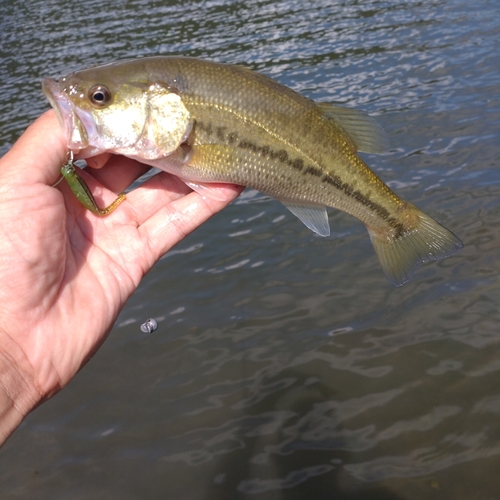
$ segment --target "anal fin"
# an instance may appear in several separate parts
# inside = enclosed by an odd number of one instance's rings
[[[297,203],[283,202],[282,200],[283,205],[298,218],[311,230],[321,236],[325,237],[330,235],[330,228],[326,208],[325,206],[311,205],[306,205]]]

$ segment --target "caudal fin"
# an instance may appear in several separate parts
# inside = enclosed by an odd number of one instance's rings
[[[413,274],[424,262],[446,258],[457,252],[463,247],[463,243],[450,231],[415,207],[417,217],[414,226],[398,236],[391,237],[368,229],[372,243],[385,275],[389,282],[396,286],[400,286],[409,281]]]

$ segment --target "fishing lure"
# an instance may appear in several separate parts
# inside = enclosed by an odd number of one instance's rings
[[[84,206],[93,213],[100,216],[106,216],[116,209],[119,204],[127,197],[123,194],[120,194],[110,205],[104,208],[99,208],[90,190],[84,180],[78,173],[73,163],[74,157],[73,153],[71,150],[68,154],[68,158],[61,169],[61,174],[68,184],[70,188],[80,202]]]

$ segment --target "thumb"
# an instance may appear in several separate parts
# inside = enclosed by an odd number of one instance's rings
[[[8,176],[16,183],[26,185],[41,183],[49,185],[54,184],[60,175],[60,169],[66,160],[68,149],[65,134],[61,127],[53,110],[49,110],[39,117],[36,121],[31,124],[2,159],[2,175]]]

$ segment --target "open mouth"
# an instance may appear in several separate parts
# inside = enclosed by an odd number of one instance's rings
[[[50,79],[46,79],[42,81],[42,88],[44,93],[55,111],[61,125],[66,130],[67,140],[67,144],[70,149],[74,151],[80,151],[88,146],[88,135],[85,127],[77,113],[76,108],[70,99],[57,81]]]

